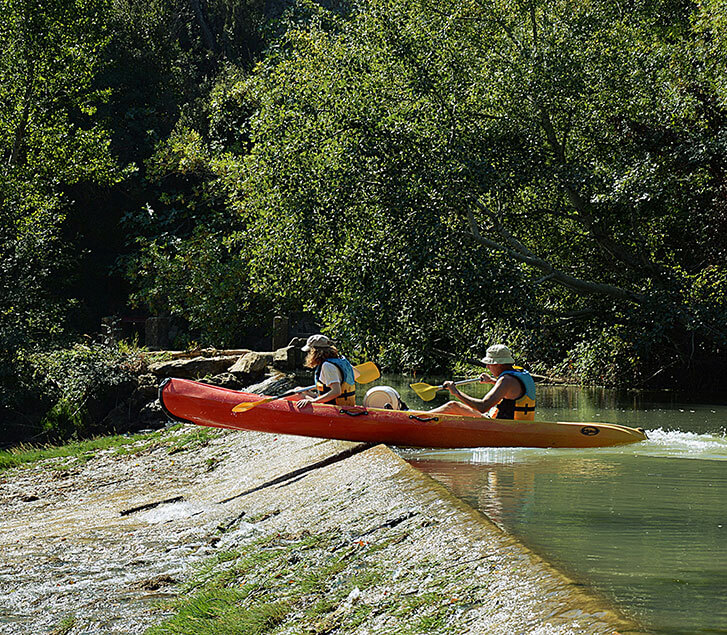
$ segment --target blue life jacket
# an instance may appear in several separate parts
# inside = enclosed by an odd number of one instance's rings
[[[319,395],[323,394],[329,390],[329,387],[323,384],[320,380],[321,367],[323,363],[330,363],[336,366],[341,373],[341,387],[342,393],[335,400],[335,405],[355,405],[355,375],[353,367],[345,357],[327,359],[315,368],[314,377],[317,391]]]

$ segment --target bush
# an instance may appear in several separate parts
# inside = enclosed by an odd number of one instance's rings
[[[111,410],[128,398],[137,385],[136,374],[144,367],[139,351],[125,345],[91,343],[43,352],[19,351],[13,363],[16,371],[12,399],[5,399],[3,404],[6,414],[1,425],[4,437],[17,438],[20,434],[18,428],[23,428],[23,437],[40,436],[47,440],[58,441],[111,431],[104,428],[104,419]]]
[[[620,386],[633,386],[639,361],[635,355],[633,346],[622,338],[613,330],[606,329],[593,339],[582,341],[569,351],[566,359],[553,370],[553,374],[584,385],[593,385],[613,387]]]

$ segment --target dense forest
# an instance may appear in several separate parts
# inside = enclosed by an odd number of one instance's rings
[[[235,346],[278,314],[310,310],[353,359],[373,359],[387,370],[431,372],[482,353],[494,341],[506,342],[530,368],[586,383],[615,386],[722,388],[727,367],[727,0],[340,0],[49,0],[0,0],[0,417],[18,419],[42,401],[57,419],[70,406],[74,376],[103,375],[106,382],[121,381],[124,350],[89,341],[105,315],[168,316],[181,326],[175,345]]]

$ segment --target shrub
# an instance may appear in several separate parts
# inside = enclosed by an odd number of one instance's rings
[[[13,412],[15,421],[22,420],[26,437],[30,432],[53,441],[84,437],[105,431],[103,421],[110,411],[129,396],[136,386],[136,375],[144,366],[138,349],[131,349],[126,345],[90,343],[42,352],[19,351],[14,365],[17,371],[14,402],[5,404],[9,412]],[[0,426],[10,430],[17,426],[16,422],[4,421]]]

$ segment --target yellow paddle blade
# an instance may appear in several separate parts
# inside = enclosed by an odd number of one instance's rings
[[[245,412],[257,406],[268,402],[273,400],[278,397],[269,397],[260,400],[248,402],[243,402],[238,404],[232,408],[232,412]]]
[[[377,366],[372,362],[366,362],[354,367],[356,383],[366,384],[374,381],[380,377],[380,372]]]
[[[410,384],[410,386],[419,397],[425,401],[430,401],[434,399],[438,391],[443,388],[440,386],[432,386],[426,383],[418,383]]]

